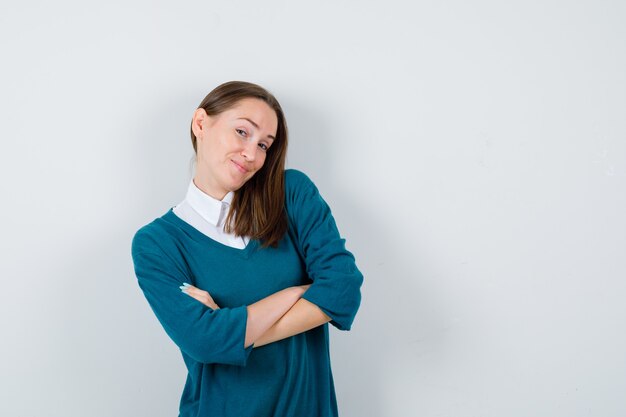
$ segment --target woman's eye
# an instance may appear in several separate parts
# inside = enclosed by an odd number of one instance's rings
[[[266,144],[262,143],[260,143],[259,146],[265,151],[269,150],[268,149],[268,146]]]
[[[243,132],[245,134],[246,132],[244,130],[240,129],[236,129],[236,130],[239,134],[243,136],[240,132]]]

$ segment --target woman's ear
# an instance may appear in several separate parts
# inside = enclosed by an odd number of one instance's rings
[[[203,108],[197,108],[193,115],[192,122],[192,129],[195,136],[197,140],[201,140],[203,137],[203,133],[206,129],[207,123],[211,118],[210,117]]]

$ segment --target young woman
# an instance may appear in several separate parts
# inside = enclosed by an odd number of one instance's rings
[[[152,309],[168,335],[180,348],[188,373],[180,403],[180,417],[338,416],[329,352],[329,323],[342,330],[349,330],[360,304],[363,277],[339,233],[330,209],[311,180],[300,170],[284,169],[288,133],[283,111],[274,96],[257,84],[233,81],[220,85],[207,95],[192,116],[191,137],[195,153],[196,169],[183,201],[137,231],[132,242],[132,255],[138,283]]]

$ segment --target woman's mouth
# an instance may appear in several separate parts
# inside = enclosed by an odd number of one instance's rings
[[[244,167],[236,163],[235,161],[231,160],[233,163],[241,173],[245,173],[249,171],[244,168]]]

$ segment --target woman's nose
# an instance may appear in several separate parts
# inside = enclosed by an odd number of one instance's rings
[[[258,148],[255,142],[253,141],[248,141],[244,143],[243,148],[241,152],[241,155],[245,157],[248,161],[254,161],[256,157],[256,153]]]

